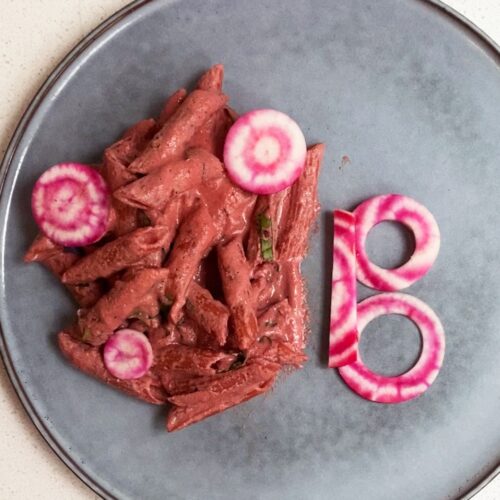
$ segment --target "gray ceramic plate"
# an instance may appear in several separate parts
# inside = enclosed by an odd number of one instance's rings
[[[16,389],[39,430],[65,462],[97,492],[106,497],[132,498],[239,499],[445,499],[462,495],[494,470],[500,460],[500,230],[499,120],[500,86],[499,53],[486,38],[439,6],[415,0],[209,1],[179,0],[136,3],[109,20],[69,55],[36,97],[14,137],[4,163],[4,182],[0,208],[2,257],[0,301],[4,360]],[[237,110],[271,106],[292,114],[302,126],[310,143],[323,140],[329,147],[320,182],[322,214],[304,269],[308,284],[311,315],[310,361],[304,370],[281,381],[272,393],[171,436],[164,431],[164,411],[128,398],[71,369],[56,351],[54,335],[75,311],[71,301],[52,277],[40,267],[23,265],[21,257],[36,232],[29,208],[30,190],[37,176],[51,164],[64,160],[97,161],[103,149],[130,123],[156,112],[166,93],[194,79],[208,65],[221,61],[227,66],[226,88]],[[445,363],[435,384],[422,398],[400,405],[379,405],[362,400],[345,387],[335,372],[324,367],[331,241],[329,211],[336,207],[350,208],[365,197],[385,192],[403,192],[423,202],[435,215],[442,231],[442,250],[430,274],[407,291],[430,304],[441,317],[448,337]],[[419,337],[405,319],[390,317],[373,322],[363,336],[362,353],[369,366],[387,373],[407,369],[418,354]],[[390,227],[380,227],[371,238],[371,253],[381,264],[395,263],[405,248],[405,237]]]

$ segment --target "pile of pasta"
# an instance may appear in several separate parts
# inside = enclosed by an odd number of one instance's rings
[[[143,120],[128,129],[118,141],[107,148],[97,169],[107,182],[112,197],[108,231],[100,241],[87,247],[63,248],[42,235],[36,237],[24,260],[40,262],[61,279],[79,306],[75,323],[58,334],[58,345],[68,360],[79,369],[133,396],[154,404],[170,404],[167,420],[168,431],[177,430],[269,390],[283,367],[301,367],[306,359],[304,352],[307,322],[307,308],[300,264],[307,250],[308,234],[319,209],[316,191],[323,146],[315,145],[308,149],[305,170],[293,185],[275,194],[258,196],[240,189],[228,177],[222,162],[225,137],[236,116],[222,90],[223,66],[215,65],[202,75],[194,91],[179,89],[168,98],[158,118]],[[103,360],[103,347],[114,332],[125,327],[145,334],[153,349],[153,363],[145,375],[135,379],[120,379],[110,374]]]

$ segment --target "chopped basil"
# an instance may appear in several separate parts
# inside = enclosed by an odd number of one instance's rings
[[[264,261],[273,261],[273,253],[272,230],[272,222],[270,217],[263,213],[257,215],[256,219],[258,232],[259,232],[260,240],[261,255]]]

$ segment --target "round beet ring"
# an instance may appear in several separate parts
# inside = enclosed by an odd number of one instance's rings
[[[420,332],[422,340],[422,352],[416,364],[408,371],[400,376],[392,377],[383,376],[375,373],[365,366],[358,353],[358,360],[351,364],[339,368],[339,373],[347,385],[360,396],[371,401],[382,403],[399,403],[410,400],[422,394],[434,382],[443,363],[445,347],[445,339],[443,327],[438,317],[430,307],[420,300],[410,295],[399,293],[384,293],[367,298],[358,304],[358,330],[360,335],[368,323],[379,316],[389,314],[398,314],[406,316],[416,324]]]
[[[355,209],[354,213],[356,220],[356,250],[357,254],[356,269],[357,279],[366,286],[382,291],[396,291],[407,287],[416,282],[426,274],[433,264],[438,254],[440,246],[440,232],[435,219],[428,209],[413,199],[405,196],[394,194],[388,194],[371,198],[362,203]],[[383,221],[394,221],[402,223],[412,231],[415,239],[415,251],[409,260],[400,267],[392,269],[384,269],[372,262],[369,258],[366,251],[366,240],[369,232],[374,226]]]

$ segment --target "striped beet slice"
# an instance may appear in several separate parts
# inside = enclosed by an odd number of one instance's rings
[[[99,240],[107,231],[110,206],[110,198],[108,188],[102,176],[93,168],[87,165],[75,163],[61,163],[53,166],[44,172],[36,182],[32,192],[32,211],[35,219],[42,232],[52,241],[63,246],[70,247],[86,246]]]
[[[114,377],[124,380],[140,378],[146,374],[153,363],[153,352],[152,347],[147,337],[142,333],[138,331],[130,329],[123,329],[116,332],[109,338],[104,347],[103,352],[103,357],[104,363],[107,369]]]
[[[355,209],[356,227],[357,279],[366,286],[383,291],[396,291],[407,287],[416,282],[426,274],[433,264],[438,254],[440,246],[440,233],[436,220],[427,208],[411,198],[396,194],[388,194],[371,198],[362,203]],[[384,269],[372,262],[369,258],[366,251],[366,240],[369,232],[374,226],[383,221],[394,221],[402,223],[413,232],[415,240],[415,251],[409,260],[400,267],[392,269]]]
[[[332,368],[347,365],[357,360],[358,343],[357,320],[355,259],[355,219],[352,213],[342,210],[333,210],[333,262],[330,331],[329,356],[328,366]]]
[[[225,167],[231,180],[240,187],[250,192],[258,194],[271,194],[282,190],[294,183],[304,169],[307,149],[305,138],[298,124],[287,115],[279,111],[271,109],[259,109],[248,112],[237,119],[230,129],[226,137],[223,154]]]
[[[379,316],[389,314],[397,314],[406,316],[416,324],[420,332],[422,340],[422,352],[416,364],[408,371],[400,376],[390,377],[383,376],[373,372],[365,366],[360,358],[354,363],[339,368],[339,373],[348,386],[361,397],[378,403],[400,403],[417,397],[427,390],[436,378],[443,363],[445,347],[445,339],[443,327],[439,319],[432,309],[422,301],[410,295],[399,293],[384,293],[367,298],[358,305],[358,327],[360,334],[369,322]]]

